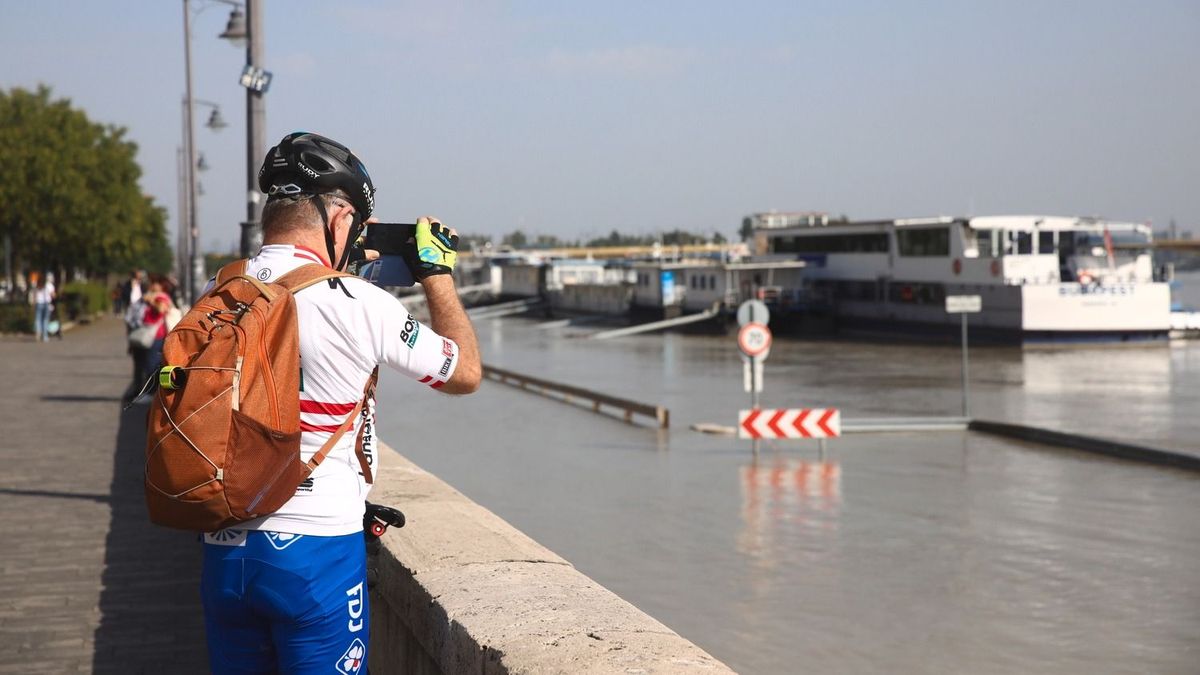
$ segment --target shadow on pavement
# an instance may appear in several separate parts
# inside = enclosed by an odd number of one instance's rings
[[[51,402],[122,402],[121,397],[115,396],[69,395],[46,395],[41,397],[41,400]]]
[[[93,671],[99,673],[208,673],[199,585],[201,546],[195,534],[165,529],[149,523],[143,497],[143,476],[146,406],[138,406],[122,413],[116,443],[111,494],[112,518],[106,541],[105,565],[99,606],[101,617],[95,636]]]
[[[0,488],[0,494],[4,494],[17,496],[46,497],[64,499],[77,499],[94,501],[100,503],[108,503],[110,499],[109,495],[103,494],[93,494],[77,493],[56,491],[34,490],[11,488]]]

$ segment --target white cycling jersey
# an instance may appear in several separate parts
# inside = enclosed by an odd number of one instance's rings
[[[323,281],[296,293],[301,371],[301,460],[308,461],[338,428],[362,397],[366,382],[377,365],[382,363],[436,390],[451,377],[458,363],[458,345],[413,318],[396,297],[362,279],[344,276],[334,287]],[[354,448],[359,429],[363,429],[363,451],[376,476],[380,465],[374,429],[374,400],[292,498],[275,513],[238,525],[238,529],[266,530],[304,535],[337,536],[361,531],[365,499],[370,487],[363,478]],[[246,274],[268,283],[303,264],[324,264],[322,257],[310,249],[288,245],[267,245],[247,263]]]

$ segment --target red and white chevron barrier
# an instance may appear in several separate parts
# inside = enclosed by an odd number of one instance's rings
[[[753,409],[739,411],[738,436],[743,439],[804,438],[818,438],[837,437],[841,436],[840,413],[837,409]]]

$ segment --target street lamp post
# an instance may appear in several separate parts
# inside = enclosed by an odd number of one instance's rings
[[[190,0],[183,0],[184,35],[185,49],[185,163],[185,174],[188,188],[187,197],[188,214],[187,218],[189,249],[189,263],[185,285],[186,289],[186,302],[193,304],[196,298],[195,291],[196,286],[195,269],[197,256],[198,224],[196,214],[196,193],[194,131],[194,106],[192,82],[191,47],[191,15]]]
[[[265,101],[263,95],[265,91],[248,89],[248,181],[248,216],[252,226],[252,245],[246,254],[251,253],[261,247],[263,237],[261,223],[262,202],[257,183],[257,169],[265,154]],[[264,45],[262,26],[262,0],[246,0],[249,11],[249,39],[247,47],[248,63],[252,68],[262,68]]]
[[[185,59],[185,132],[184,153],[186,161],[185,178],[187,185],[187,206],[188,250],[189,267],[184,281],[186,300],[193,303],[199,294],[197,283],[204,274],[203,263],[198,244],[199,230],[197,215],[197,183],[195,175],[197,160],[194,141],[194,107],[199,101],[193,97],[191,51],[191,22],[192,16],[190,0],[183,0]],[[234,6],[226,31],[220,36],[236,40],[235,19],[240,12],[241,4],[233,0],[216,0]],[[204,104],[212,106],[215,110],[209,121],[210,128],[219,129],[225,125],[215,105],[205,101]]]
[[[246,220],[241,223],[240,253],[244,257],[252,256],[260,247],[262,242],[261,219],[262,202],[257,183],[257,171],[265,152],[265,103],[264,96],[271,76],[262,69],[264,46],[262,26],[262,0],[245,0],[245,18],[243,24],[241,11],[235,10],[222,37],[237,42],[245,41],[246,53],[246,63],[241,82],[246,88],[247,141],[247,201]]]
[[[189,170],[188,163],[193,155],[186,150],[189,137],[186,125],[184,131],[184,146],[180,148],[180,178],[183,183],[180,187],[180,214],[188,213],[189,224],[196,223],[195,227],[179,228],[177,243],[178,273],[181,285],[182,297],[191,303],[198,294],[197,281],[202,280],[205,274],[203,258],[198,249],[198,205],[192,201],[200,190],[199,181],[194,180],[194,171],[205,171],[208,167],[202,154],[192,162]],[[218,131],[228,126],[220,111],[219,105],[213,102],[192,97],[190,108],[194,114],[194,106],[199,105],[210,108],[211,112],[205,126],[211,130]],[[182,101],[185,125],[188,123],[189,100],[186,96]],[[194,184],[196,189],[192,190]]]

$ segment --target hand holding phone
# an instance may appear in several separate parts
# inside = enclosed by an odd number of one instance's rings
[[[434,218],[420,217],[416,224],[413,246],[405,251],[406,259],[415,276],[420,280],[436,275],[451,274],[456,263],[459,238],[455,231]]]

